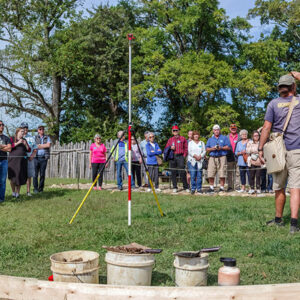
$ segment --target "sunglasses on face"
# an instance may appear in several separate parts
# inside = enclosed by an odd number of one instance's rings
[[[173,132],[178,132],[178,130],[173,130]]]
[[[1,122],[0,126],[4,126],[3,122],[2,124]]]
[[[154,136],[150,136],[149,138],[154,138]]]

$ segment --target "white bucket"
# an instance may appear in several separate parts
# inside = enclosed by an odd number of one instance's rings
[[[208,253],[201,253],[201,256],[190,258],[185,257],[175,256],[174,264],[175,270],[175,282],[176,286],[182,287],[195,286],[207,286],[207,271],[209,266],[208,261]]]
[[[140,286],[151,286],[152,271],[155,261],[154,255],[146,253],[144,254],[136,254],[120,253],[116,252],[108,251],[105,256],[105,260],[107,264],[107,284],[113,285]]]
[[[67,251],[54,254],[50,256],[51,264],[51,270],[53,273],[53,281],[66,282],[89,283],[99,283],[99,254],[95,252],[89,251],[84,251],[77,250],[73,251]]]

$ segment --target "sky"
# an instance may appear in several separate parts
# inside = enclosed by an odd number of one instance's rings
[[[230,18],[234,18],[238,16],[242,17],[246,17],[249,9],[254,7],[255,0],[219,0],[220,6],[226,10],[226,13]],[[14,127],[18,124],[25,121],[29,123],[29,127],[33,128],[37,126],[40,121],[35,118],[29,117],[22,113],[21,116],[14,119],[12,119],[5,114],[4,108],[0,108],[0,120],[2,120],[10,127]],[[252,34],[254,40],[258,38],[261,32],[267,33],[271,30],[271,26],[261,26],[258,19],[253,19],[249,21],[253,27],[251,31],[251,36]],[[83,9],[91,9],[98,6],[100,4],[106,4],[113,5],[117,4],[118,0],[83,0]],[[158,113],[154,113],[156,117],[154,121],[156,121],[159,117]]]

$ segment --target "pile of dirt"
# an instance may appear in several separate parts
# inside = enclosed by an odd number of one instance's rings
[[[121,253],[136,254],[144,254],[146,249],[151,249],[151,248],[135,243],[131,243],[131,244],[120,246],[103,246],[101,247],[109,251]]]

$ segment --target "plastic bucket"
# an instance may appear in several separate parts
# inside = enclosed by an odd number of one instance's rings
[[[107,284],[114,285],[139,286],[151,286],[152,270],[155,263],[155,259],[153,254],[136,254],[120,253],[116,252],[108,251],[105,256],[105,260],[107,264]]]
[[[50,256],[51,264],[51,270],[53,273],[53,281],[66,282],[89,283],[99,284],[99,254],[91,251],[86,251],[76,250],[74,251],[67,251],[54,254]]]
[[[175,282],[176,286],[182,287],[195,286],[207,286],[207,271],[209,266],[208,261],[208,253],[201,253],[201,256],[190,258],[175,256],[174,264],[175,270]]]

